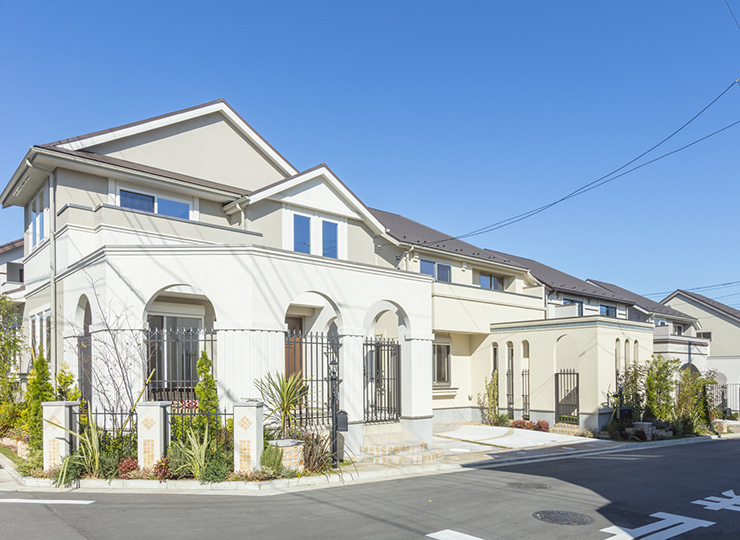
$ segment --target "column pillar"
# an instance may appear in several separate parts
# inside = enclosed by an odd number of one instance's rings
[[[259,468],[260,460],[263,448],[263,402],[251,401],[253,402],[241,402],[233,404],[233,421],[234,471],[240,473],[249,473]]]
[[[141,469],[152,469],[160,458],[167,455],[170,434],[169,425],[169,418],[171,407],[171,401],[141,402],[136,406],[137,414],[137,438],[138,460]]]
[[[341,328],[338,331],[341,341],[339,356],[339,376],[342,381],[339,387],[339,408],[346,411],[348,415],[349,431],[338,434],[344,448],[357,455],[363,442],[364,406],[363,400],[364,392],[364,351],[365,331],[361,329]],[[340,458],[343,458],[343,448],[339,448]]]
[[[432,369],[432,342],[434,338],[433,334],[410,333],[403,336],[401,346],[401,423],[404,430],[412,433],[415,438],[430,441],[432,437],[433,414],[432,397],[433,378]]]
[[[76,447],[76,437],[63,429],[78,433],[79,401],[60,401],[58,402],[42,402],[43,428],[43,467],[45,471],[61,465],[62,457],[70,455]]]

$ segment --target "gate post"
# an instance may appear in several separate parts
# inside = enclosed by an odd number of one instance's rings
[[[341,343],[339,350],[339,377],[342,382],[339,386],[339,407],[348,413],[348,431],[342,434],[344,446],[339,448],[339,457],[342,458],[344,447],[356,455],[360,452],[360,447],[363,443],[363,425],[364,421],[363,400],[364,391],[363,384],[364,344],[365,333],[363,329],[341,328],[337,330]]]
[[[56,402],[42,402],[43,430],[43,470],[49,470],[61,464],[62,457],[71,454],[75,446],[75,437],[63,429],[78,433],[78,427],[79,409],[80,401],[60,401]]]
[[[168,401],[159,401],[155,402],[142,402],[136,406],[138,418],[137,433],[137,448],[139,465],[141,469],[152,468],[160,458],[167,455],[170,434],[169,425],[169,415],[172,403]]]
[[[237,403],[233,404],[233,420],[234,468],[235,472],[248,473],[258,469],[263,448],[263,403],[254,401]]]

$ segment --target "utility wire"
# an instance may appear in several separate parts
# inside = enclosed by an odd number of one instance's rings
[[[663,144],[679,133],[719,100],[740,80],[740,78],[732,83],[707,105],[680,127],[665,138],[641,154],[605,175],[573,191],[560,199],[535,209],[469,232],[458,236],[446,238],[427,243],[430,245],[456,239],[462,239],[490,232],[528,218],[544,211],[567,200],[600,186],[616,178],[609,178],[637,161]],[[708,136],[708,137],[718,133],[718,131]],[[634,171],[637,167],[626,172]],[[684,149],[692,145],[687,145]]]
[[[641,164],[610,178],[604,179],[600,183],[583,188],[575,194],[571,195],[527,213],[489,226],[481,230],[456,237],[459,239],[486,233],[491,232],[526,219],[544,211],[553,206],[570,198],[590,191],[646,166],[684,150],[731,128],[740,123],[740,119],[728,125],[684,146]],[[438,243],[445,240],[440,240],[431,243]]]
[[[740,285],[740,280],[730,282],[711,285],[696,287],[694,288],[684,289],[682,290],[689,291],[697,291],[723,288]],[[675,291],[668,291],[664,292],[660,292],[644,294],[643,296],[661,296],[665,295],[670,294]]]
[[[728,1],[729,0],[725,0],[725,3],[727,7],[730,12],[735,23],[739,30],[740,30],[740,24],[735,16],[735,15]]]

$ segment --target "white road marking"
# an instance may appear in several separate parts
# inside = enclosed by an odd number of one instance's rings
[[[659,512],[651,515],[651,517],[661,520],[654,523],[633,529],[625,528],[617,526],[601,529],[601,532],[612,534],[612,536],[606,540],[633,540],[637,538],[644,540],[666,540],[698,528],[705,528],[713,525],[716,523],[668,513]]]
[[[564,450],[574,450],[574,448],[565,446],[564,447],[560,447]]]
[[[626,460],[629,461],[638,460],[642,459],[639,457],[615,456],[582,456],[582,459],[594,459],[617,460]]]
[[[436,540],[482,540],[481,538],[472,536],[452,530],[447,529],[426,535],[427,537],[432,538]]]
[[[0,498],[0,503],[36,504],[48,504],[71,505],[86,505],[94,503],[96,501],[76,500],[43,499],[22,499],[12,498],[6,499]]]

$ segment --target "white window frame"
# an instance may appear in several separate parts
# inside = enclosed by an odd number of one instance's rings
[[[29,344],[31,348],[37,352],[42,349],[46,355],[50,344],[49,336],[52,329],[47,333],[47,326],[51,326],[51,313],[50,309],[45,309],[35,313],[29,317],[29,325],[32,329],[29,333]]]
[[[45,182],[44,184],[34,196],[29,203],[29,225],[32,250],[37,247],[48,237],[48,212],[47,203],[48,201],[47,186]],[[39,206],[41,209],[39,212]]]
[[[433,378],[433,386],[438,387],[447,387],[451,385],[451,344],[448,342],[444,342],[434,341],[433,344],[432,364]],[[447,347],[446,364],[447,381],[439,381],[436,379],[437,369],[437,347]]]
[[[188,205],[188,220],[195,220],[195,200],[198,198],[183,198],[175,196],[166,195],[140,188],[123,185],[116,185],[116,206],[126,210],[140,211],[121,206],[121,191],[125,191],[152,197],[154,198],[154,202],[153,213],[164,217],[176,219],[183,219],[159,213],[159,198],[181,203]]]
[[[348,224],[347,219],[301,208],[297,208],[283,205],[283,245],[284,249],[297,253],[294,248],[295,231],[294,216],[299,215],[309,218],[310,236],[310,254],[323,257],[323,236],[322,231],[324,221],[337,224],[337,256],[336,260],[347,260],[347,252]],[[324,257],[328,259],[335,259],[332,257]]]
[[[435,281],[442,283],[453,283],[452,274],[452,265],[448,263],[436,261],[431,259],[420,259],[420,264],[419,271],[421,274],[421,263],[423,262],[432,263],[434,266],[434,275],[432,276]],[[443,281],[439,280],[438,275],[438,269],[439,265],[444,265],[450,269],[450,281]],[[422,274],[425,275],[430,275],[428,274]]]

